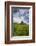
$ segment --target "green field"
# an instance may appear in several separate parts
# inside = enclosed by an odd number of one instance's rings
[[[20,24],[14,23],[13,24],[13,33],[12,31],[14,37],[15,36],[28,36],[29,34],[29,25],[24,23],[25,24],[19,23]]]

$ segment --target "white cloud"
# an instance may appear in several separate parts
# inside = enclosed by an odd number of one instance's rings
[[[26,19],[27,19],[27,16],[28,16],[27,13],[29,10],[26,9],[20,9],[19,12],[17,12],[13,14],[13,21],[14,23],[21,23],[21,21],[23,21],[23,23],[29,24],[28,23]],[[23,14],[25,15],[23,16]],[[19,13],[21,13],[19,14]],[[28,20],[29,21],[29,19]],[[25,13],[25,14],[24,14]],[[26,16],[26,17],[25,17]]]
[[[28,22],[23,19],[25,17],[18,18],[20,17],[13,17],[13,23],[21,23],[21,21],[22,21],[27,24],[28,24],[30,23],[26,23]]]
[[[18,17],[13,17],[13,22],[16,23],[21,23],[21,19]]]

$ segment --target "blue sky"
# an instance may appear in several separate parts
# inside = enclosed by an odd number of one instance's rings
[[[27,7],[29,8],[25,7],[22,8],[18,7],[20,8],[13,7],[12,11],[13,13],[13,22],[21,23],[22,20],[24,23],[29,23],[29,9],[31,8]]]

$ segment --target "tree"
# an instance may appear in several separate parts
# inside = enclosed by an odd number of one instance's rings
[[[23,21],[20,22],[23,23]]]
[[[24,24],[22,20],[21,23],[22,24]]]

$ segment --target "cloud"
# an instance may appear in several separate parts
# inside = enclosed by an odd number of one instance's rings
[[[16,23],[21,23],[21,19],[18,17],[13,17],[13,22]]]
[[[23,22],[28,24],[29,22],[29,10],[27,9],[19,9],[19,12],[18,10],[14,13],[13,11],[13,22],[16,23],[21,23],[22,20]]]

